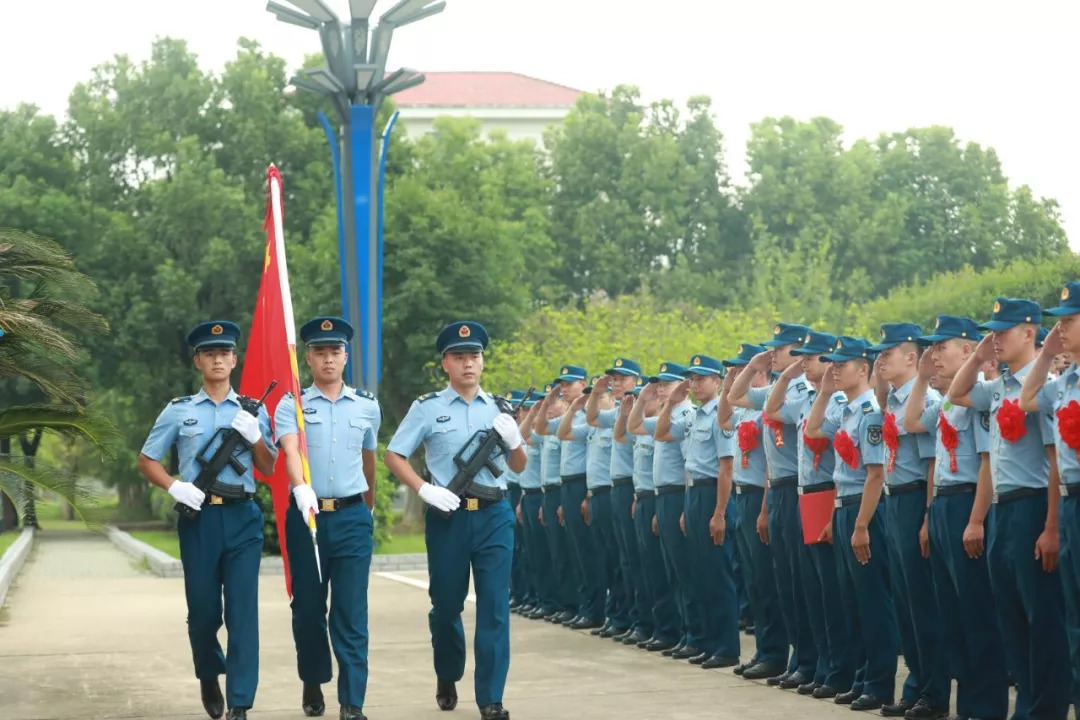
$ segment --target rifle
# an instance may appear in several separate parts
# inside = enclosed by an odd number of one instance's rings
[[[482,429],[476,431],[455,455],[453,459],[458,469],[447,488],[461,499],[469,490],[482,495],[485,491],[477,491],[473,481],[476,475],[485,468],[496,478],[502,475],[502,469],[495,463],[496,449],[501,450],[504,454],[509,452],[499,434],[493,429]],[[501,412],[513,415],[522,407],[523,402],[531,396],[535,388],[531,386],[516,405],[512,405],[503,397],[496,395],[495,400]],[[465,453],[476,444],[475,449],[467,459]],[[448,519],[452,513],[440,511]]]
[[[248,468],[239,460],[238,455],[243,451],[253,452],[253,446],[244,439],[234,428],[218,428],[200,452],[196,460],[201,465],[201,469],[193,484],[205,494],[214,494],[227,499],[241,499],[245,494],[242,486],[222,483],[218,481],[218,476],[226,466],[231,467],[238,476],[242,476]],[[242,410],[256,417],[267,397],[277,384],[276,380],[271,382],[261,398],[257,401],[239,395],[239,400]],[[183,517],[192,520],[197,517],[197,510],[178,502],[173,509]],[[221,444],[209,459],[205,458],[206,454],[220,434],[223,438]]]

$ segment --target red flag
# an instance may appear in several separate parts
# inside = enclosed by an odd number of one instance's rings
[[[304,479],[310,484],[302,410],[300,401],[301,395],[295,349],[294,319],[283,238],[281,196],[282,180],[277,168],[271,165],[268,170],[268,199],[264,229],[267,235],[263,272],[258,293],[240,386],[240,393],[259,398],[273,379],[279,383],[266,401],[267,411],[272,419],[279,402],[286,392],[292,393],[291,399],[296,405],[296,415]],[[264,477],[256,471],[256,478],[270,485],[284,569],[287,594],[291,597],[291,578],[285,540],[285,518],[289,502],[290,484],[286,469],[285,453],[280,452],[272,476]]]

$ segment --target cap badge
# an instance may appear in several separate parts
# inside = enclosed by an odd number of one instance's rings
[[[622,359],[617,359],[614,364],[615,367],[622,367],[623,363]]]
[[[468,325],[462,325],[458,331],[459,337],[463,338],[467,338],[471,336],[471,331]]]
[[[223,327],[218,324],[211,327],[210,331],[212,335],[221,335],[223,332]]]
[[[993,312],[996,313],[1000,312],[1001,308],[1001,303],[998,301],[996,301],[993,308]]]
[[[569,371],[567,367],[563,367],[561,371],[561,374],[565,375],[568,374]]]
[[[842,341],[838,340],[837,343],[837,347],[836,345],[837,350],[842,349],[843,346]]]
[[[323,331],[330,331],[333,329],[333,325],[332,321],[328,320],[323,320],[319,327]]]
[[[698,367],[701,363],[701,358],[697,356],[694,356],[692,364]]]
[[[666,372],[667,370],[667,366],[666,364],[662,364],[660,368],[660,372]]]
[[[776,335],[780,334],[781,330],[781,329],[780,325],[777,325],[774,329],[774,335]]]
[[[1067,287],[1065,288],[1064,288],[1061,294],[1061,300],[1067,300],[1069,297],[1069,288]]]

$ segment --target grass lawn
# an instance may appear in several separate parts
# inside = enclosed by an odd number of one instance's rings
[[[389,554],[413,554],[426,552],[426,544],[423,532],[410,534],[402,533],[395,533],[388,541],[384,543],[376,550],[376,554],[384,555]]]
[[[21,535],[21,531],[12,531],[8,532],[0,533],[0,555],[1,557],[4,553],[14,542]]]

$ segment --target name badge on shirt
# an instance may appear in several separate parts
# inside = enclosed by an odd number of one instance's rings
[[[444,416],[446,415],[442,416],[439,416],[436,420],[437,423],[443,423],[447,422],[451,419],[450,416]]]
[[[197,423],[197,419],[193,418],[189,418],[185,420],[184,419],[183,425],[188,426],[194,425]]]

